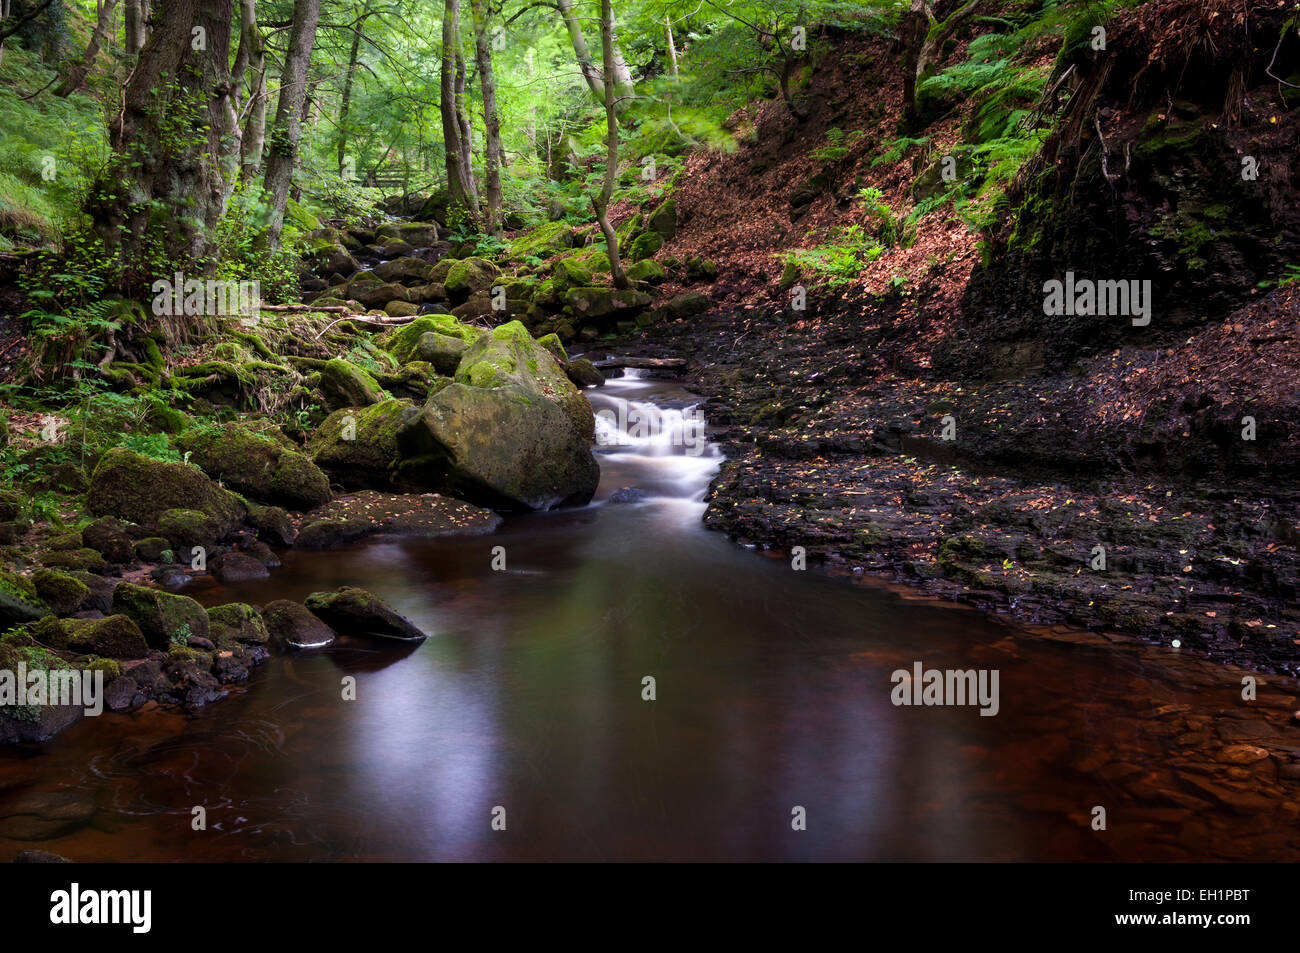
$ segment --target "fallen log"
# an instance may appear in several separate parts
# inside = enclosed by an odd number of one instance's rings
[[[592,362],[597,369],[610,368],[659,369],[680,369],[686,367],[687,361],[683,358],[614,357],[599,360]]]

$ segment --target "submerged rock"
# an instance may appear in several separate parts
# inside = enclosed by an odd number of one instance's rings
[[[387,638],[410,641],[427,639],[426,634],[377,596],[363,588],[345,586],[334,591],[313,593],[305,601],[306,608],[338,632],[348,635]]]

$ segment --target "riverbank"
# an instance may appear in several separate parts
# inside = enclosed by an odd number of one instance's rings
[[[742,320],[721,311],[684,323],[661,325],[626,342],[623,348],[688,358],[686,380],[708,399],[703,406],[728,459],[710,490],[706,524],[744,544],[785,554],[802,545],[810,562],[837,573],[869,573],[1030,623],[1081,626],[1191,650],[1246,668],[1295,676],[1300,669],[1300,614],[1293,599],[1300,563],[1294,543],[1297,499],[1288,491],[1119,471],[1110,477],[1069,470],[1068,444],[1106,439],[1103,432],[1044,421],[1049,396],[1069,392],[1065,375],[1005,384],[909,378],[881,367],[873,331],[854,310],[795,320],[778,313],[749,312]],[[1013,465],[989,450],[994,440],[1026,447],[1034,435],[1050,448]],[[956,441],[941,439],[942,419],[950,413],[960,422]],[[1063,467],[1053,474],[1043,464],[1055,447]]]

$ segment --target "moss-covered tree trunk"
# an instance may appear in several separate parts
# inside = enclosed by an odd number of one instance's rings
[[[155,278],[178,270],[206,274],[215,266],[213,240],[226,195],[221,158],[225,146],[221,137],[229,94],[229,42],[233,13],[232,0],[165,0],[126,87],[121,111],[110,119],[111,159],[92,187],[86,208],[109,256],[120,264],[119,291],[141,297]]]

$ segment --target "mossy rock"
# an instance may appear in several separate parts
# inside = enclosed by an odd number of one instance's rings
[[[133,544],[124,524],[115,517],[105,516],[93,521],[82,529],[82,537],[86,546],[100,553],[111,564],[128,564],[134,559]]]
[[[650,305],[653,300],[650,295],[631,289],[617,289],[608,287],[594,286],[573,288],[566,293],[566,302],[578,316],[589,319],[612,319],[637,313]]]
[[[536,510],[562,505],[582,505],[591,499],[599,480],[599,467],[591,453],[590,442],[575,426],[574,420],[556,403],[513,383],[489,388],[454,382],[431,397],[404,438],[404,446],[431,446],[425,464],[436,483],[462,499],[495,509]],[[534,344],[535,349],[553,369],[559,370],[552,356]]]
[[[418,356],[440,374],[449,375],[454,374],[464,354],[470,346],[470,342],[463,338],[445,334],[435,331],[422,334],[417,343],[416,350]]]
[[[391,317],[410,317],[419,314],[419,306],[409,301],[401,301],[395,300],[387,303],[384,307],[385,313]]]
[[[552,270],[555,281],[555,292],[561,293],[568,288],[590,286],[594,277],[591,271],[585,268],[578,262],[571,258],[565,258],[556,262]]]
[[[327,362],[321,373],[320,387],[325,396],[327,404],[333,409],[369,406],[389,397],[371,374],[362,368],[338,357]]]
[[[534,340],[524,325],[517,321],[511,321],[482,336],[466,351],[455,374],[457,382],[479,387],[516,387],[539,400],[549,400],[560,406],[572,421],[576,432],[589,441],[594,439],[594,416],[589,402],[568,379],[563,366],[553,353]],[[563,349],[556,339],[555,344],[563,355]]]
[[[653,285],[663,282],[667,276],[663,267],[657,262],[647,257],[632,264],[625,272],[627,278],[633,282]]]
[[[564,222],[548,222],[516,237],[508,244],[508,253],[511,258],[520,259],[531,257],[548,258],[573,246],[573,229]]]
[[[156,523],[158,530],[171,544],[173,550],[186,549],[198,546],[212,548],[221,537],[222,533],[216,521],[203,512],[178,508],[164,511],[157,518]]]
[[[262,501],[284,505],[294,509],[309,509],[322,504],[330,498],[328,478],[307,456],[300,452],[277,430],[259,430],[232,422],[219,429],[206,428],[189,431],[176,442],[204,472],[238,492]]]
[[[108,568],[107,562],[99,552],[88,548],[72,550],[60,550],[43,554],[40,558],[41,565],[50,568],[55,568],[73,571],[83,571],[102,575]]]
[[[665,241],[674,237],[676,233],[677,217],[676,206],[674,198],[668,198],[650,215],[647,224],[649,230],[656,233]]]
[[[4,628],[34,621],[51,614],[51,609],[40,597],[33,582],[27,578],[0,569],[0,625]]]
[[[57,649],[105,657],[109,659],[139,659],[148,655],[150,647],[141,629],[133,619],[126,614],[118,613],[99,619],[58,619],[49,617],[38,622],[35,627],[36,637],[43,643]]]
[[[44,541],[44,549],[51,551],[68,551],[81,549],[85,547],[84,540],[79,530],[70,532],[52,535]]]
[[[23,497],[15,490],[9,489],[0,489],[0,522],[8,522],[16,520],[22,514],[24,507]]]
[[[628,248],[628,257],[631,262],[638,262],[650,258],[659,251],[663,244],[663,238],[655,232],[647,232],[634,239]]]
[[[152,563],[162,562],[166,558],[170,561],[168,555],[171,551],[171,544],[169,540],[163,537],[153,536],[136,541],[134,545],[134,552],[137,558],[143,562]]]
[[[114,592],[112,607],[113,613],[127,615],[139,628],[150,648],[167,651],[175,644],[183,644],[191,636],[208,637],[210,626],[206,610],[195,600],[185,596],[171,594],[155,589],[124,582],[118,585]]]
[[[554,333],[549,333],[537,339],[537,344],[551,354],[563,369],[568,367],[569,358],[558,335]]]
[[[460,304],[468,300],[472,293],[490,289],[498,278],[499,272],[495,264],[484,258],[472,257],[454,262],[449,269],[443,284],[448,300],[453,304]]]
[[[334,412],[318,427],[308,444],[308,452],[314,462],[336,482],[347,488],[391,487],[393,468],[398,458],[398,434],[420,412],[410,400],[390,399],[359,410],[347,409]]]
[[[381,308],[393,301],[410,301],[410,293],[406,287],[397,283],[365,283],[358,285],[349,284],[349,294],[367,308]]]
[[[435,314],[422,316],[394,331],[384,344],[389,353],[402,365],[414,359],[418,342],[423,334],[433,332],[458,338],[468,343],[476,339],[483,331],[461,324],[450,315]]]
[[[89,587],[71,575],[50,568],[43,568],[33,573],[31,580],[37,595],[58,616],[69,615],[79,610],[91,593]]]
[[[210,625],[210,637],[220,648],[227,639],[246,645],[263,645],[270,641],[270,634],[260,613],[253,606],[243,603],[231,603],[206,609]]]
[[[315,592],[304,601],[305,608],[335,631],[345,635],[394,639],[402,641],[420,641],[428,637],[425,633],[381,599],[368,590],[358,587],[344,586],[332,592]]]
[[[192,464],[156,461],[124,448],[115,448],[106,453],[93,472],[86,508],[94,515],[110,515],[144,525],[152,525],[160,513],[172,509],[187,509],[205,513],[211,518],[222,536],[232,532],[241,524],[247,513],[245,506],[234,494],[218,486],[198,467]]]
[[[609,274],[611,270],[610,262],[606,251],[601,248],[590,248],[577,253],[573,259],[580,267],[594,274]]]

